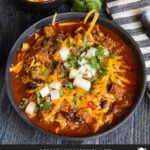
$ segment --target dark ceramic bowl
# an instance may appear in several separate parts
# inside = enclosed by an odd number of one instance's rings
[[[49,10],[54,9],[66,1],[68,0],[49,0],[46,2],[33,2],[26,0],[13,0],[15,4],[16,3],[20,8],[31,11],[51,11]]]
[[[10,101],[12,104],[14,108],[18,113],[22,119],[30,125],[52,136],[54,136],[58,137],[62,139],[73,140],[83,140],[98,137],[106,134],[113,131],[114,130],[124,123],[133,113],[135,111],[142,100],[144,94],[146,82],[145,79],[145,66],[142,55],[137,45],[128,33],[126,32],[120,27],[111,21],[104,19],[102,19],[102,18],[97,21],[97,23],[108,28],[119,35],[132,49],[136,59],[137,59],[138,64],[140,72],[139,75],[141,79],[140,88],[139,86],[139,91],[137,94],[136,100],[134,105],[131,109],[129,113],[119,122],[111,128],[101,133],[98,133],[95,135],[83,137],[69,137],[57,135],[46,131],[40,128],[36,125],[34,124],[25,116],[17,105],[12,91],[13,86],[11,83],[11,75],[9,71],[9,69],[17,53],[20,49],[23,42],[30,36],[35,32],[40,29],[44,26],[48,25],[52,19],[52,17],[48,17],[46,18],[41,20],[33,25],[24,32],[18,39],[12,48],[9,55],[6,68],[6,85],[7,91]],[[58,15],[56,20],[57,22],[62,21],[81,20],[83,20],[83,17],[86,15],[83,13],[63,13]]]

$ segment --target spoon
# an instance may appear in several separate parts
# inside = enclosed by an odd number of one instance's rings
[[[143,13],[142,18],[141,17],[142,24],[144,28],[146,31],[146,32],[150,37],[150,11],[145,11],[147,12]]]

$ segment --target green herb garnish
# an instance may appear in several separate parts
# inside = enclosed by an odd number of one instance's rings
[[[103,60],[104,56],[104,48],[103,47],[99,47],[96,52],[96,56],[99,61],[101,62]]]
[[[69,89],[73,89],[73,83],[71,82],[67,82],[65,85],[66,88]]]
[[[76,94],[74,94],[74,96],[73,101],[76,102],[76,100],[80,98],[80,95]]]
[[[88,45],[88,42],[85,38],[83,41],[83,46],[80,50],[81,52],[85,50],[86,49]]]
[[[50,109],[51,107],[51,101],[49,100],[50,101],[46,101],[43,105],[42,110],[45,110],[46,111]]]
[[[98,12],[100,10],[102,5],[101,0],[86,0],[86,4],[89,11],[90,10],[96,9]]]
[[[66,62],[67,62],[68,67],[76,67],[78,65],[77,61],[77,57],[72,55],[70,55],[67,60]]]
[[[56,43],[59,44],[61,43],[61,39],[60,38],[56,38]]]
[[[84,12],[89,11],[95,9],[98,11],[100,10],[102,5],[101,0],[73,0],[73,10],[75,11]]]
[[[19,106],[19,108],[24,109],[26,108],[29,103],[29,100],[25,98],[23,98]]]
[[[88,59],[89,65],[93,68],[97,69],[96,70],[100,68],[100,65],[96,57],[91,57],[89,58]]]
[[[64,92],[62,88],[58,91],[60,92],[60,96],[63,96],[64,94]]]
[[[80,96],[81,95],[75,94],[74,93],[73,103],[74,101],[73,109],[76,113],[77,109],[77,103],[76,102],[78,98],[79,100]]]
[[[108,71],[109,70],[105,67],[101,67],[98,71],[98,75],[99,74],[103,76],[107,75]]]
[[[74,11],[85,12],[87,11],[86,0],[73,0],[73,9]]]
[[[99,47],[96,52],[96,54],[95,52],[96,56],[88,58],[87,58],[89,65],[93,68],[95,68],[98,74],[103,76],[107,74],[108,72],[107,67],[105,67],[103,66],[103,62],[105,57],[104,52],[104,48],[103,47]],[[91,80],[96,80],[94,78]]]
[[[42,109],[43,105],[42,102],[39,91],[38,89],[36,92],[36,97],[37,103],[40,109]]]
[[[49,69],[47,68],[45,68],[43,72],[40,74],[45,77],[49,75]]]
[[[94,76],[90,79],[88,80],[92,82],[98,79],[98,76]]]
[[[109,55],[112,59],[113,58],[116,56],[112,51],[109,53]]]

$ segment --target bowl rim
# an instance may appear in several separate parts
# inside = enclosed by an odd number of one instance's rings
[[[13,60],[17,53],[20,49],[23,41],[33,34],[34,33],[43,26],[48,25],[47,20],[51,21],[53,16],[49,16],[49,17],[44,18],[30,26],[30,27],[21,34],[13,46],[11,50],[7,59],[6,71],[5,73],[6,89],[9,99],[16,112],[17,112],[22,119],[32,127],[47,134],[48,135],[64,140],[75,141],[81,141],[94,138],[101,137],[111,132],[112,132],[124,124],[131,116],[134,113],[141,102],[144,95],[145,90],[146,86],[146,72],[144,60],[141,52],[137,44],[129,34],[122,28],[118,25],[112,21],[110,21],[107,19],[101,18],[97,20],[100,22],[104,22],[111,25],[114,29],[115,27],[118,32],[117,35],[120,35],[121,34],[128,38],[132,44],[135,48],[137,55],[138,55],[141,62],[140,63],[142,70],[142,83],[141,88],[139,93],[139,97],[137,99],[136,103],[126,116],[115,125],[111,128],[103,132],[88,136],[77,136],[79,137],[59,135],[45,130],[33,123],[25,116],[16,103],[14,96],[13,98],[12,86],[10,82],[10,80],[11,82],[9,69],[11,65]],[[67,21],[75,20],[72,18],[76,18],[76,20],[80,20],[84,18],[85,17],[85,13],[77,12],[70,12],[66,13],[62,13],[57,15],[56,22],[62,21],[61,22],[69,20]],[[66,19],[70,17],[72,19]],[[33,31],[33,32],[30,31],[34,30]]]

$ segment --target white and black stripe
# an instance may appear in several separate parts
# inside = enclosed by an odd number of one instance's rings
[[[107,11],[115,21],[117,23],[129,33],[137,43],[139,46],[144,58],[146,66],[147,78],[147,83],[148,83],[147,87],[150,88],[150,39],[149,37],[145,32],[142,27],[141,19],[141,15],[147,10],[150,10],[150,0],[112,0],[111,2],[107,2]],[[149,90],[150,92],[150,89]]]

